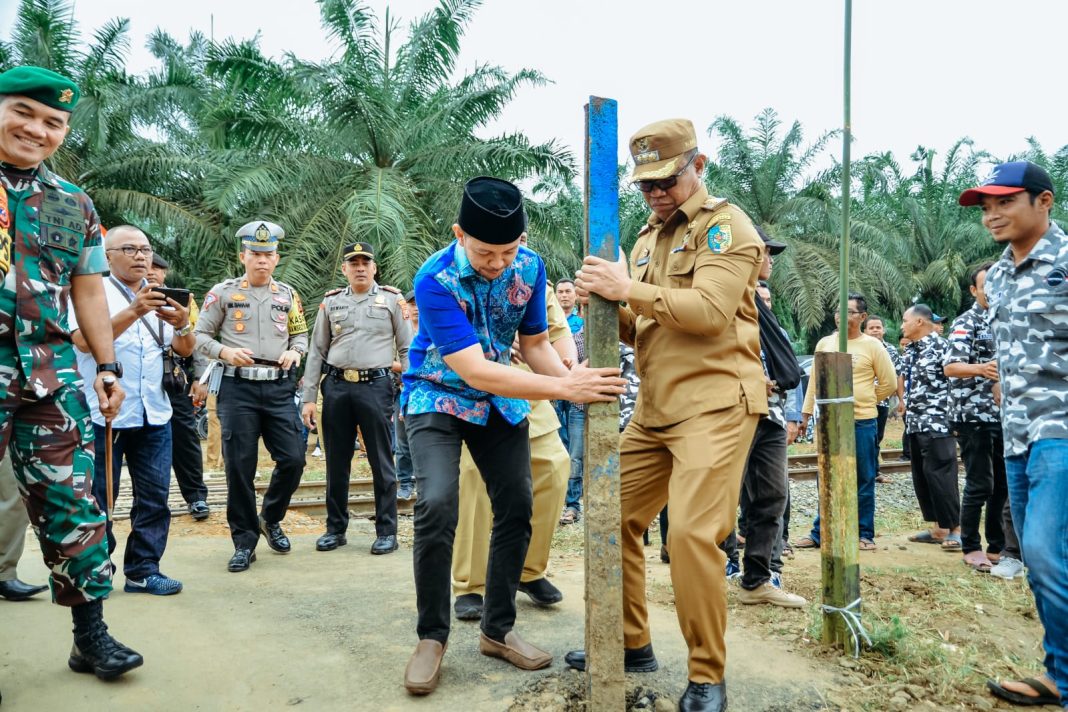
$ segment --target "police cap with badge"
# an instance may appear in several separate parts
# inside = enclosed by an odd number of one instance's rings
[[[358,257],[364,257],[373,261],[374,257],[373,249],[369,243],[365,242],[357,242],[344,246],[342,260],[347,261],[352,260]]]
[[[0,74],[0,95],[13,95],[22,96],[39,102],[52,108],[71,113],[77,104],[80,97],[80,90],[74,82],[65,76],[41,67],[27,65],[13,68]]]
[[[508,244],[517,241],[526,229],[526,219],[521,191],[513,184],[501,179],[490,177],[475,177],[465,184],[457,222],[465,234],[482,242],[498,245]]]
[[[660,185],[661,189],[668,189],[674,185],[674,181],[670,180],[682,172],[697,154],[697,143],[696,134],[692,122],[686,119],[671,119],[655,122],[644,127],[630,138],[630,151],[635,164],[630,180],[643,192],[649,192],[654,186],[652,181],[663,181],[671,185]]]
[[[276,224],[268,221],[259,220],[247,223],[237,231],[236,236],[241,239],[243,248],[254,252],[277,252],[278,244],[285,236],[285,230]]]

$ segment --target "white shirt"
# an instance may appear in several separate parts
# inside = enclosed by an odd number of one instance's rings
[[[111,424],[117,429],[140,428],[146,423],[156,425],[168,424],[172,415],[172,406],[162,386],[164,349],[152,334],[160,335],[162,326],[162,343],[169,347],[174,337],[173,327],[158,319],[154,312],[150,312],[137,320],[114,340],[116,360],[122,364],[123,375],[119,382],[126,395],[118,415]],[[94,423],[103,427],[106,423],[99,410],[99,403],[94,387],[97,364],[91,353],[84,353],[75,347],[79,371],[84,380],[84,390]],[[104,278],[104,286],[111,318],[129,306],[134,293],[113,278]],[[72,333],[79,328],[72,301],[68,310],[69,327]]]

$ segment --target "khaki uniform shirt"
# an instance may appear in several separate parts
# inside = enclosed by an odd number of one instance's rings
[[[227,280],[214,286],[207,295],[195,327],[197,351],[212,359],[218,359],[223,347],[251,349],[253,357],[277,362],[284,351],[291,350],[304,354],[308,346],[307,328],[300,298],[295,289],[272,278],[269,284],[261,287],[251,287],[246,277]]]
[[[306,403],[315,402],[324,363],[340,369],[366,369],[391,368],[395,354],[405,371],[408,367],[408,352],[412,335],[406,303],[398,290],[372,283],[371,289],[362,294],[355,292],[349,287],[322,300],[313,329],[305,372],[303,398]]]
[[[740,208],[708,195],[703,186],[664,222],[653,215],[640,233],[630,258],[630,272],[634,281],[627,306],[619,308],[620,340],[635,347],[637,373],[642,382],[632,420],[645,427],[665,427],[704,413],[720,410],[744,403],[749,414],[766,414],[768,409],[760,347],[755,288],[763,258],[763,244],[747,215]]]
[[[530,401],[531,410],[528,416],[528,436],[532,439],[550,433],[556,433],[560,427],[560,422],[555,410],[549,401],[542,401]],[[554,343],[562,338],[572,335],[564,312],[555,295],[554,287],[547,283],[546,298],[549,343]],[[529,367],[524,364],[514,364],[515,367],[530,371]]]

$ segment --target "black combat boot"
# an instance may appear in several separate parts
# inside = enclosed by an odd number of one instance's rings
[[[102,601],[97,600],[71,608],[74,625],[74,642],[68,663],[70,668],[77,672],[93,672],[99,679],[106,680],[115,678],[130,670],[143,664],[143,659],[140,654],[116,641],[109,633],[102,614]]]

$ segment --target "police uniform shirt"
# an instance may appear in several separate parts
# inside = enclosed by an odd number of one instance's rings
[[[355,369],[364,370],[391,367],[395,354],[405,370],[408,366],[408,351],[412,337],[406,303],[398,290],[372,283],[371,289],[361,295],[350,287],[327,297],[321,302],[313,330],[306,366],[303,397],[305,403],[312,403],[316,401],[322,367],[324,363],[340,369]]]
[[[984,287],[989,307],[988,314],[995,338],[1002,391],[1002,423],[1007,456],[1025,455],[1031,444],[1041,439],[1068,439],[1068,238],[1055,222],[1050,227],[1024,260],[1015,265],[1011,248],[1006,248],[1001,258],[988,272]]]
[[[944,366],[953,363],[983,364],[995,359],[993,335],[985,312],[976,302],[971,308],[959,316],[953,323],[948,340],[949,349],[944,360]],[[949,378],[953,408],[953,421],[959,423],[1000,423],[998,408],[993,397],[994,381],[985,377],[951,378]]]
[[[763,244],[746,213],[724,200],[710,197],[702,185],[666,222],[653,215],[640,233],[631,255],[630,270],[633,280],[627,306],[619,309],[620,339],[635,346],[637,375],[642,381],[632,419],[645,427],[667,427],[700,414],[728,408],[744,402],[750,415],[768,413],[764,373],[761,362],[755,284],[763,256]]]
[[[251,350],[254,357],[270,361],[277,361],[285,350],[294,350],[304,354],[308,348],[307,328],[300,299],[295,289],[272,278],[269,284],[259,287],[251,287],[246,277],[231,279],[216,285],[207,294],[195,328],[197,350],[212,359],[219,359],[223,347]]]
[[[902,359],[906,375],[906,396],[907,433],[927,433],[935,435],[950,435],[950,419],[951,409],[949,379],[945,375],[943,366],[949,347],[948,343],[934,331],[908,346]]]

